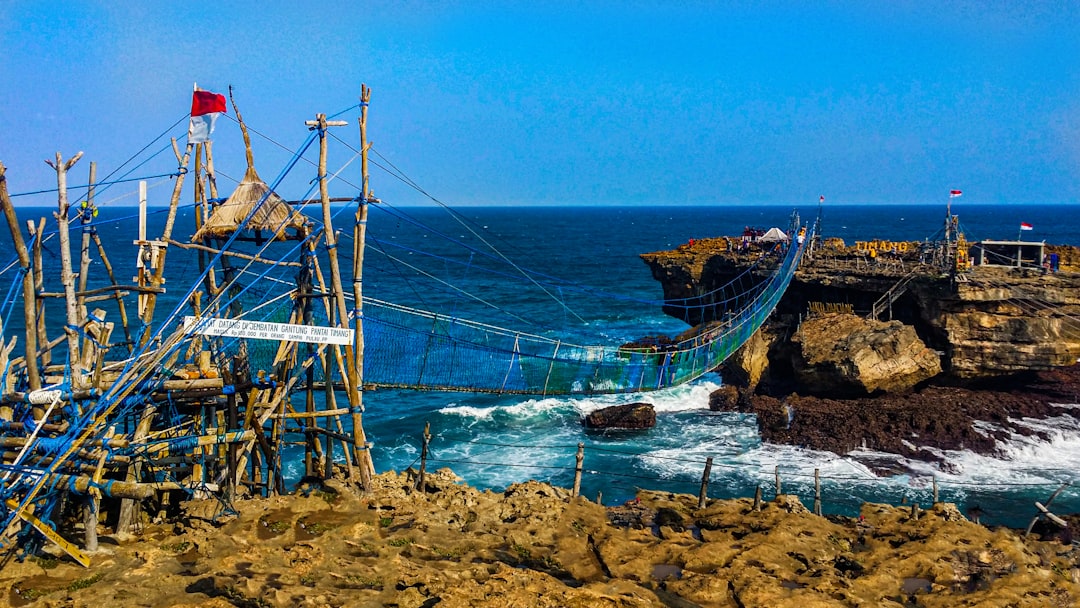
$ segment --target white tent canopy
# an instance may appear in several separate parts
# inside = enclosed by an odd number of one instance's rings
[[[783,230],[777,227],[772,227],[763,235],[757,239],[761,242],[765,242],[769,243],[783,241],[787,241],[788,237]]]

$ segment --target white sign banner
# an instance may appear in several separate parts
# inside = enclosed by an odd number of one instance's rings
[[[203,335],[300,342],[346,345],[353,344],[354,329],[242,320],[242,319],[197,318],[187,315],[184,320],[185,332],[193,329],[197,333]]]

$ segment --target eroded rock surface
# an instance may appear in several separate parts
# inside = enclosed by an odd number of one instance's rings
[[[800,386],[811,388],[815,394],[834,396],[860,396],[884,392],[904,393],[941,372],[940,356],[920,340],[913,328],[897,321],[885,322],[870,320],[851,314],[829,314],[812,317],[803,322],[790,339],[795,346],[792,364]]]
[[[1078,409],[1069,405],[1080,403],[1080,365],[1027,375],[1023,381],[1012,381],[1007,385],[974,388],[931,386],[905,395],[887,394],[872,398],[834,399],[792,394],[778,398],[728,386],[714,392],[710,400],[710,408],[721,411],[742,411],[756,414],[762,439],[767,442],[789,444],[844,454],[861,447],[921,460],[942,462],[938,450],[970,450],[986,454],[995,454],[1001,442],[1014,434],[1029,435],[1040,433],[1046,442],[1055,439],[1023,422],[1025,418],[1041,419],[1054,416],[1078,416]]]
[[[483,492],[455,483],[450,472],[432,474],[428,492],[408,492],[412,478],[390,472],[377,477],[370,492],[361,494],[339,485],[305,496],[239,501],[236,514],[217,525],[195,518],[149,527],[133,540],[119,541],[107,536],[89,571],[64,560],[35,559],[8,563],[0,572],[0,587],[9,606],[228,606],[575,607],[634,608],[668,606],[803,608],[810,606],[1015,606],[1070,607],[1080,599],[1080,553],[1056,539],[1025,541],[1009,530],[991,530],[967,521],[951,504],[937,504],[914,518],[909,508],[864,504],[861,519],[813,516],[794,496],[781,496],[755,509],[751,499],[712,501],[699,510],[695,496],[645,491],[625,506],[608,509],[535,481],[516,485],[501,493]]]

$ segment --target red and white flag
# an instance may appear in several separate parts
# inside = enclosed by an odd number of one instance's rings
[[[960,190],[950,190],[950,195],[949,193],[950,198],[960,197],[962,195],[962,191]]]
[[[213,131],[217,118],[226,112],[226,101],[224,95],[202,90],[196,90],[193,94],[188,139],[188,143],[194,144],[199,143],[204,143],[210,140],[210,135]]]
[[[823,203],[825,199],[825,198],[822,194],[819,198],[819,203]]]
[[[1023,221],[1020,225],[1020,230],[1026,231],[1031,230],[1033,230],[1033,225],[1029,223]]]

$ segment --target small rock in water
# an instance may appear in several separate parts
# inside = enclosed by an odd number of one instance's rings
[[[651,404],[639,402],[619,405],[602,408],[590,413],[584,418],[583,423],[588,429],[646,429],[654,427],[656,423],[656,416],[654,408]]]

